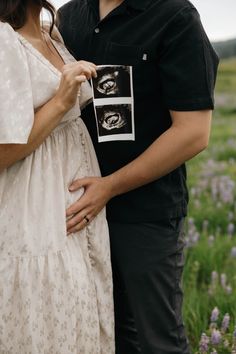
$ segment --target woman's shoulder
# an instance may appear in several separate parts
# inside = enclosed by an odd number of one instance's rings
[[[16,33],[12,26],[9,23],[0,21],[0,38],[14,38],[16,37]]]
[[[11,52],[14,50],[21,50],[20,42],[17,33],[9,23],[0,21],[0,51],[3,52]]]

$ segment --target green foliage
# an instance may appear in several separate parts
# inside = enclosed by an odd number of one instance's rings
[[[219,102],[214,114],[211,140],[208,149],[188,163],[188,181],[190,193],[189,218],[186,228],[187,240],[189,244],[186,253],[186,263],[183,282],[185,296],[184,309],[184,319],[193,352],[197,353],[202,332],[209,333],[209,320],[212,310],[216,305],[221,312],[220,319],[228,312],[231,318],[231,323],[229,331],[225,336],[232,342],[232,335],[236,321],[236,255],[232,253],[232,248],[236,246],[236,111],[236,59],[222,61],[220,67],[217,85],[217,94]],[[218,354],[232,353],[222,345],[216,348]],[[226,274],[226,285],[220,280],[221,274]],[[212,272],[217,272],[217,279],[212,281]]]
[[[236,88],[236,54],[235,57],[222,61],[221,62],[219,66],[217,84],[216,82],[216,87],[217,93],[225,93],[229,95],[233,94],[235,98]],[[236,107],[235,105],[234,108]]]

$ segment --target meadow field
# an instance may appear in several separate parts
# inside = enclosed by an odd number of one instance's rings
[[[236,59],[230,59],[221,61],[216,88],[216,109],[214,114],[211,138],[208,149],[188,163],[188,182],[190,194],[189,215],[186,225],[186,240],[187,244],[186,257],[186,264],[183,283],[185,295],[184,310],[184,319],[193,353],[221,354],[236,353],[236,222]]]

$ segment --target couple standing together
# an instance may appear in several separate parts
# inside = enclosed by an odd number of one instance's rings
[[[40,14],[43,7],[55,17],[53,6],[47,0],[2,0],[0,6],[0,195],[0,354],[137,354],[190,354],[183,326],[181,311],[182,303],[181,278],[183,266],[183,221],[186,214],[188,197],[184,163],[205,148],[208,143],[213,105],[213,93],[218,60],[202,27],[197,10],[186,0],[71,0],[58,11],[58,26],[61,36],[53,24],[46,29],[40,25]],[[87,80],[96,77],[98,64],[131,66],[133,71],[134,113],[135,139],[98,142],[98,132],[92,104],[91,88]],[[115,79],[108,76],[103,83],[108,89],[115,85]],[[107,203],[107,222],[104,208]]]

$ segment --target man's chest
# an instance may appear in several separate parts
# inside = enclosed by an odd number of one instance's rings
[[[120,64],[136,64],[141,61],[145,61],[149,62],[152,60],[157,62],[158,57],[160,53],[160,47],[163,30],[162,22],[165,23],[164,18],[159,20],[157,15],[153,16],[150,10],[140,11],[135,11],[121,6],[113,11],[100,21],[99,16],[99,10],[98,5],[93,7],[84,4],[84,6],[79,6],[69,14],[65,27],[62,32],[67,32],[66,38],[66,43],[70,48],[77,59],[81,58],[94,61],[100,64],[113,64],[115,59],[115,65],[119,59]]]
[[[81,9],[73,19],[71,28],[67,28],[68,34],[66,37],[69,38],[67,44],[72,51],[77,60],[81,59],[91,61],[98,65],[127,65],[132,66],[133,70],[134,90],[135,88],[136,97],[140,95],[145,91],[145,95],[150,95],[153,90],[157,92],[158,78],[158,58],[159,54],[158,49],[158,33],[148,26],[145,25],[146,18],[145,13],[132,15],[128,13],[115,14],[100,22],[94,11],[84,13]]]

